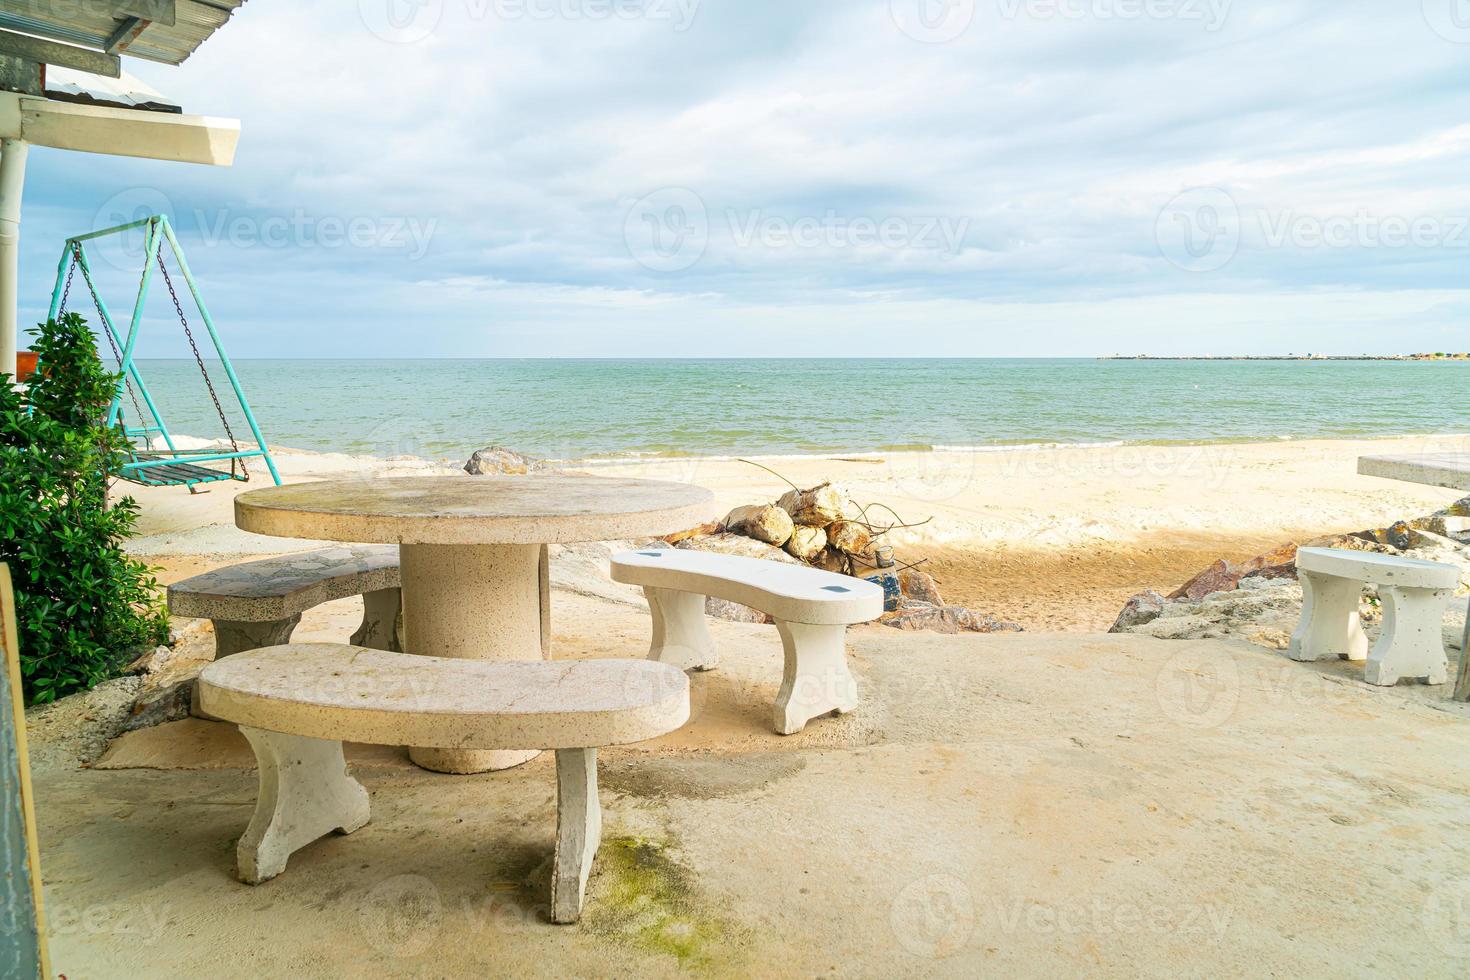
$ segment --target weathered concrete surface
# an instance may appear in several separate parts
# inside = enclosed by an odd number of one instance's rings
[[[1470,936],[1463,917],[1470,888],[1470,705],[1364,685],[1356,663],[1299,664],[1244,642],[1073,635],[931,636],[861,626],[849,637],[863,698],[856,711],[784,738],[766,728],[782,650],[773,627],[712,622],[725,654],[720,670],[693,676],[695,720],[669,738],[601,753],[605,834],[579,926],[555,928],[541,917],[553,840],[554,784],[549,756],[497,774],[452,779],[411,768],[400,753],[348,756],[373,797],[374,821],[348,838],[328,838],[298,853],[288,876],[252,889],[233,881],[233,844],[249,817],[256,784],[251,771],[42,771],[36,776],[44,874],[56,969],[70,976],[633,975],[842,975],[1463,976],[1470,963]],[[642,656],[647,637],[646,612],[596,599],[556,593],[557,654]],[[122,738],[138,748],[209,724],[192,719]],[[328,605],[307,614],[298,637],[331,627]]]

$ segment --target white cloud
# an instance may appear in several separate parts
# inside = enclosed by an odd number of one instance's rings
[[[222,321],[251,325],[232,346],[241,355],[330,350],[350,334],[354,353],[401,353],[411,321],[413,351],[468,354],[741,352],[724,334],[758,337],[762,353],[809,353],[785,338],[855,331],[876,349],[900,327],[913,353],[1096,353],[1168,344],[1191,351],[1228,328],[1237,350],[1433,347],[1467,307],[1461,290],[1469,251],[1447,229],[1470,211],[1467,47],[1435,33],[1416,3],[1307,0],[1275,3],[979,0],[969,27],[948,43],[922,43],[898,29],[889,0],[525,0],[430,0],[420,9],[399,0],[293,5],[253,0],[184,67],[129,66],[193,111],[239,115],[244,127],[239,160],[231,171],[37,151],[26,204],[25,275],[40,307],[61,238],[85,227],[121,190],[153,190],[168,197]],[[1238,247],[1211,272],[1186,272],[1155,239],[1160,217],[1180,193],[1200,186],[1228,193],[1241,222]],[[1344,247],[1304,244],[1312,226],[1367,216],[1370,222],[1438,221],[1436,243],[1385,247],[1359,235]],[[285,216],[316,232],[334,223],[375,231],[352,243],[221,241],[210,229],[261,226]],[[387,4],[439,13],[434,27],[412,44],[384,41]],[[698,206],[629,222],[632,205],[665,188],[687,188]],[[394,223],[424,230],[422,250],[391,245]],[[929,220],[963,232],[954,248],[919,233]],[[652,233],[688,252],[648,262]],[[867,227],[908,230],[872,244]]]

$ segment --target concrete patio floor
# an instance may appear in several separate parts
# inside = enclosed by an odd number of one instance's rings
[[[786,739],[769,732],[769,705],[779,681],[780,645],[773,628],[718,622],[725,666],[695,679],[695,720],[670,738],[601,754],[605,834],[580,925],[552,926],[541,915],[554,830],[555,787],[550,756],[502,773],[458,778],[417,770],[398,749],[351,751],[374,808],[372,823],[349,837],[328,837],[298,854],[282,877],[253,888],[233,879],[234,844],[251,814],[256,782],[241,738],[225,726],[190,720],[124,737],[101,764],[163,767],[41,771],[35,776],[54,969],[69,976],[640,975],[1042,976],[1101,975],[1465,976],[1470,966],[1470,712],[1437,689],[1369,689],[1353,664],[1304,665],[1241,643],[1079,635],[935,636],[864,626],[849,635],[865,698],[859,711]],[[647,614],[631,606],[558,593],[556,655],[641,655]],[[342,602],[309,614],[301,638],[323,638],[353,619]]]

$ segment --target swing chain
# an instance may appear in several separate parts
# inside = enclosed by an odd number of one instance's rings
[[[147,425],[146,418],[128,372],[123,370],[123,356],[106,321],[101,315],[101,304],[89,275],[84,271],[84,277],[101,322],[101,331],[106,337],[120,372],[123,373],[124,385],[133,405],[140,424]],[[70,288],[81,258],[81,242],[72,242],[72,257],[58,310],[58,316],[63,315],[66,311]],[[152,449],[152,439],[150,434],[144,433],[145,448]]]
[[[170,296],[209,394],[229,440],[233,452],[238,453],[240,451],[226,414],[221,404],[194,337],[162,256],[162,242],[160,241],[156,255],[157,263]],[[235,473],[237,464],[241,473],[248,483],[249,472],[244,459],[232,458],[230,462],[232,477]]]

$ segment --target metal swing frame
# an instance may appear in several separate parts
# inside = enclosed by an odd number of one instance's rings
[[[56,319],[64,305],[73,273],[79,268],[96,306],[104,333],[119,361],[120,380],[106,417],[107,425],[121,425],[129,439],[143,442],[120,474],[123,479],[145,485],[184,485],[193,490],[196,484],[232,479],[249,481],[245,459],[262,458],[276,486],[282,481],[181,248],[165,215],[155,215],[133,222],[68,238],[59,263],[48,318]],[[133,357],[155,267],[161,270],[194,355],[231,444],[231,452],[178,450]],[[84,246],[85,242],[138,229],[144,229],[144,266],[126,337],[120,336],[110,312],[95,286]],[[240,450],[203,362],[163,260],[163,247],[166,242],[186,283],[257,447],[252,450]],[[131,397],[140,424],[128,425],[122,415],[123,394]],[[229,472],[198,464],[230,461]],[[154,437],[160,437],[167,449],[153,448]]]

